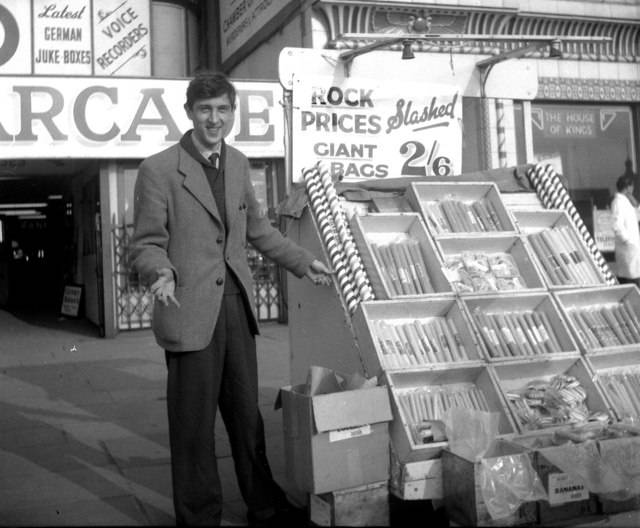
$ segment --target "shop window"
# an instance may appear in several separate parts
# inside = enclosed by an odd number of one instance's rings
[[[184,77],[190,75],[196,68],[198,57],[198,24],[196,15],[193,8],[169,1],[152,1],[152,71],[154,77]]]
[[[535,160],[551,163],[557,172],[562,175],[572,198],[588,229],[593,233],[593,208],[604,209],[608,207],[616,188],[616,180],[625,170],[625,163],[628,159],[635,167],[635,140],[633,132],[631,108],[623,106],[540,103],[533,103],[531,107],[532,133],[533,148]]]

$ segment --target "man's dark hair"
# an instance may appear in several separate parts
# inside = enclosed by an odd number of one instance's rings
[[[222,96],[227,94],[232,105],[235,109],[236,101],[236,91],[234,86],[225,74],[217,72],[203,71],[197,73],[190,82],[187,89],[185,108],[191,109],[196,100],[213,98]]]
[[[624,174],[618,178],[616,184],[617,189],[620,193],[621,192],[628,187],[635,184],[634,178],[632,175],[628,174]]]

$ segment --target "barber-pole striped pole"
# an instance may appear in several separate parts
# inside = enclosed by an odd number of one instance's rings
[[[351,273],[347,257],[340,239],[323,187],[320,175],[317,166],[303,171],[303,175],[312,213],[315,217],[322,240],[328,253],[343,300],[349,314],[353,314],[361,300]]]
[[[345,212],[341,205],[334,185],[330,175],[326,168],[321,168],[320,177],[337,232],[345,252],[352,276],[362,301],[374,300],[374,295],[373,290],[349,226]]]
[[[607,284],[612,285],[617,284],[617,280],[614,276],[592,237],[584,224],[567,191],[560,178],[551,165],[537,164],[527,171],[527,175],[538,196],[547,209],[561,209],[566,211],[589,249],[591,255]]]
[[[498,142],[498,159],[500,168],[507,167],[506,135],[505,116],[505,111],[504,102],[500,99],[496,99],[495,102],[497,126],[496,126]]]

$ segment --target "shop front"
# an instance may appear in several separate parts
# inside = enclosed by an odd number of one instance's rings
[[[190,125],[183,108],[187,79],[120,78],[33,76],[7,76],[0,78],[0,99],[6,111],[0,119],[0,181],[2,209],[0,299],[3,307],[30,309],[46,307],[53,312],[60,310],[65,288],[79,286],[82,292],[80,314],[98,326],[104,335],[110,336],[121,330],[149,327],[151,317],[151,299],[131,269],[128,250],[133,218],[133,191],[139,162],[145,157],[177,142]],[[278,83],[239,81],[236,122],[228,141],[243,151],[251,160],[252,176],[258,197],[272,217],[282,192],[277,181],[283,179],[283,122],[281,106],[282,90]],[[281,315],[278,270],[249,252],[257,276],[256,297],[262,319],[278,319]]]

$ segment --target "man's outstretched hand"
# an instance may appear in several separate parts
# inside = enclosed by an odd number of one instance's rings
[[[331,284],[332,280],[332,276],[334,272],[330,269],[322,262],[318,260],[313,260],[309,267],[309,268],[305,274],[315,285],[321,284],[327,286]]]
[[[158,269],[158,279],[151,285],[150,290],[154,297],[160,301],[167,307],[170,301],[180,308],[180,304],[174,296],[175,290],[175,279],[172,270],[167,268]]]

